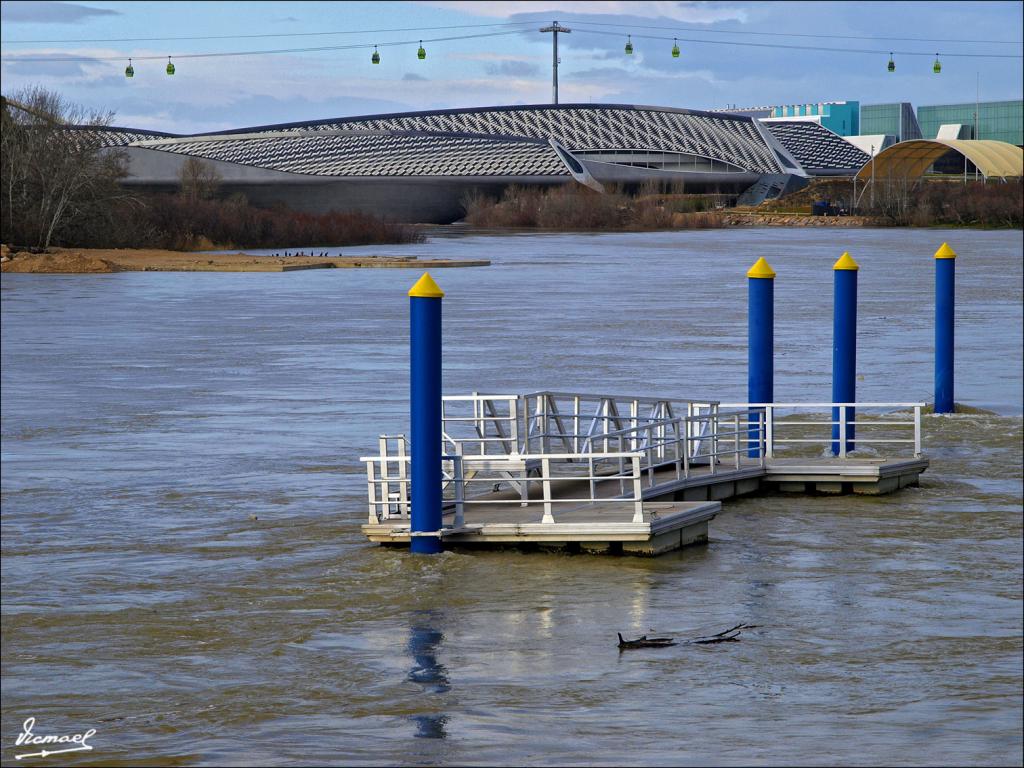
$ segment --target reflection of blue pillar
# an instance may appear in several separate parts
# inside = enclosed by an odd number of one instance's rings
[[[442,489],[441,358],[441,325],[443,293],[427,272],[410,290],[411,392],[411,532],[439,532],[442,527]],[[438,553],[443,549],[438,536],[411,536],[411,551],[415,553]]]
[[[412,626],[407,649],[413,660],[413,666],[408,676],[409,680],[420,685],[424,693],[433,694],[441,694],[450,690],[450,684],[445,666],[438,661],[437,655],[444,638],[443,633],[429,624],[437,620],[432,611],[420,612],[423,623]],[[415,723],[417,730],[415,735],[420,738],[445,739],[446,735],[445,726],[449,717],[442,712],[431,712],[413,715],[409,718]],[[420,698],[420,709],[438,709],[444,706],[444,700],[433,701],[428,695]]]
[[[935,255],[936,272],[935,277],[935,370],[934,374],[935,400],[934,413],[954,413],[954,314],[955,292],[955,252],[944,242]]]
[[[774,279],[776,274],[763,257],[758,259],[747,273],[748,281],[748,403],[769,403],[773,401],[773,335]],[[756,423],[752,423],[748,430],[748,457],[760,458],[760,431]]]
[[[834,307],[832,403],[855,403],[857,274],[859,266],[845,251],[834,266]],[[840,408],[832,408],[832,455],[840,455]],[[855,409],[849,407],[846,411],[846,452],[854,450],[854,436]]]

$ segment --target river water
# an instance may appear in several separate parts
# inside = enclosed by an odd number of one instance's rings
[[[743,400],[746,386],[745,270],[763,254],[776,270],[776,398],[791,401],[830,400],[831,263],[846,249],[861,263],[858,400],[930,400],[933,251],[948,239],[958,258],[957,400],[996,413],[925,418],[924,439],[932,463],[920,486],[881,498],[772,496],[725,502],[707,544],[652,559],[515,552],[448,553],[430,558],[370,546],[358,533],[366,514],[365,476],[357,457],[375,452],[377,433],[407,430],[407,290],[419,273],[407,270],[336,270],[265,274],[131,273],[74,276],[2,275],[2,759],[13,766],[23,721],[34,716],[36,735],[94,732],[91,752],[66,754],[62,761],[107,764],[893,764],[1022,763],[1022,245],[1020,232],[747,229],[653,234],[436,236],[419,245],[349,249],[345,252],[489,257],[493,267],[435,271],[445,297],[445,390],[511,393],[542,389]],[[737,643],[618,653],[614,633],[665,632],[683,639],[743,622],[759,625]]]

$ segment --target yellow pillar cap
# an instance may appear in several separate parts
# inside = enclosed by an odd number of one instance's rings
[[[755,278],[772,279],[776,277],[776,273],[774,272],[765,258],[761,257],[754,264],[747,272],[747,278]]]
[[[443,298],[445,294],[426,271],[407,294],[411,297],[430,298]]]
[[[850,256],[848,252],[844,252],[840,258],[835,263],[833,267],[834,270],[846,270],[855,271],[859,270],[859,266],[855,260]]]
[[[937,259],[956,259],[956,254],[950,246],[945,241],[936,252],[934,256]]]

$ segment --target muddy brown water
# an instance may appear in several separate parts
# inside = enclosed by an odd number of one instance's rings
[[[91,752],[66,754],[60,762],[95,764],[849,764],[1022,763],[1022,249],[1020,232],[770,229],[647,234],[435,236],[422,245],[344,250],[353,253],[490,258],[495,266],[434,273],[445,292],[446,392],[552,389],[744,399],[746,382],[745,270],[763,254],[777,271],[776,398],[783,401],[830,399],[832,262],[846,249],[861,263],[858,400],[930,400],[933,251],[946,239],[958,253],[957,399],[995,413],[925,418],[924,439],[932,464],[920,487],[879,498],[772,496],[726,502],[707,544],[652,559],[513,552],[448,553],[431,559],[369,546],[358,532],[367,510],[361,456],[375,452],[376,434],[407,429],[407,290],[419,273],[403,270],[335,270],[273,274],[2,275],[2,760],[14,766],[23,721],[34,716],[36,734],[94,733]],[[759,624],[735,643],[618,652],[616,632],[694,637],[741,623]]]

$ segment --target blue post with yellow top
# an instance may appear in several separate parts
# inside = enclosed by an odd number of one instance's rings
[[[834,265],[833,381],[832,386],[832,403],[855,403],[857,291],[858,263],[845,251]],[[842,410],[836,406],[832,410],[832,454],[837,456],[855,450],[855,408],[845,408],[845,446],[841,446],[843,427],[841,422]]]
[[[770,403],[774,400],[773,383],[773,326],[774,304],[774,279],[777,275],[763,257],[757,260],[747,273],[748,281],[748,403]],[[761,441],[760,430],[752,414],[748,434],[748,457],[759,458],[761,454]]]
[[[955,266],[956,253],[945,241],[935,254],[935,332],[934,413],[954,413],[954,342]]]
[[[410,300],[410,359],[411,457],[411,483],[410,548],[413,553],[430,554],[442,552],[440,533],[442,526],[442,419],[441,408],[442,386],[442,345],[441,326],[443,293],[428,273],[424,273],[408,293]]]

